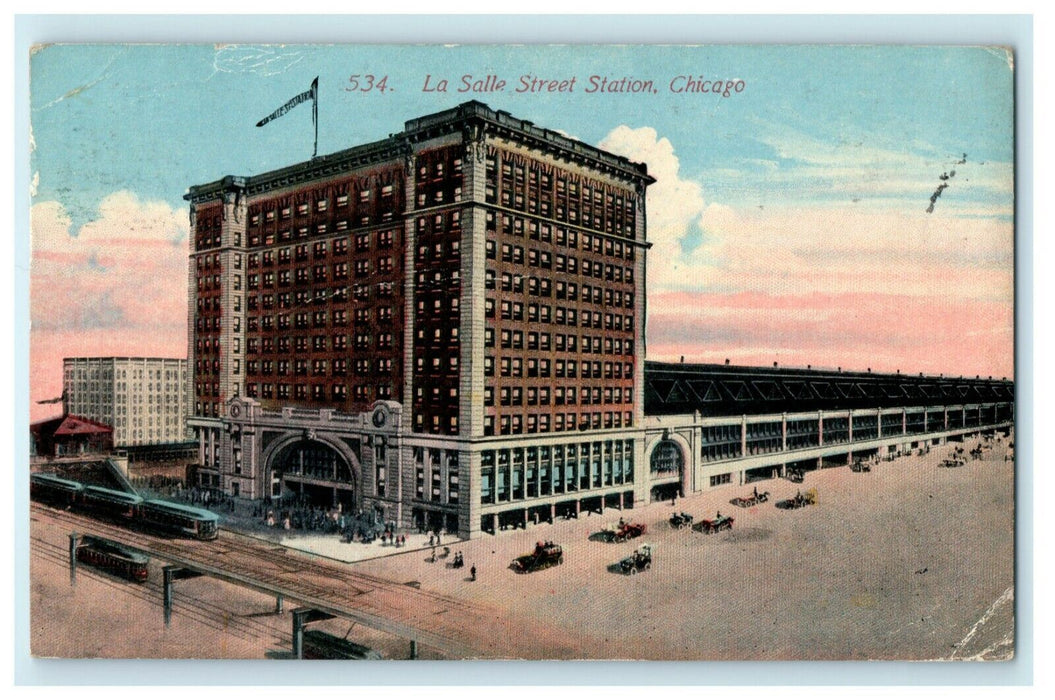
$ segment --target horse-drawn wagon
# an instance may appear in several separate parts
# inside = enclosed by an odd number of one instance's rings
[[[691,526],[693,522],[693,516],[684,512],[674,513],[669,519],[669,523],[673,529],[680,529]]]
[[[735,518],[728,516],[722,516],[719,512],[714,519],[702,519],[700,523],[700,531],[706,534],[713,534],[723,530],[732,529]]]
[[[630,575],[634,575],[640,571],[648,571],[651,567],[653,556],[653,546],[649,544],[642,545],[629,556],[621,560],[619,563],[620,570],[625,574]]]
[[[604,528],[601,533],[603,539],[608,542],[621,542],[638,537],[646,533],[647,528],[645,524],[625,521],[622,518],[618,523],[609,525]]]
[[[804,493],[799,492],[794,497],[777,502],[776,507],[787,510],[790,509],[797,509],[816,504],[817,500],[817,493],[815,489],[811,489]]]
[[[750,496],[744,497],[738,496],[730,500],[730,503],[738,507],[747,508],[768,501],[769,493],[767,490],[759,494],[756,489]]]
[[[563,563],[563,554],[561,546],[548,541],[546,542],[538,542],[533,552],[518,557],[512,561],[511,568],[518,573],[529,573]]]

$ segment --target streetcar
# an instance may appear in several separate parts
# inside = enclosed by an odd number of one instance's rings
[[[143,498],[138,495],[97,486],[88,485],[83,487],[79,502],[82,509],[93,512],[104,517],[121,521],[132,521],[136,516],[137,510],[143,502]]]
[[[140,583],[147,582],[149,557],[125,548],[113,541],[91,535],[83,535],[77,548],[76,557],[79,562],[104,570],[134,582]]]
[[[308,630],[303,632],[302,657],[306,659],[341,659],[364,660],[381,660],[382,656],[377,651],[365,646],[327,633],[319,630]]]
[[[60,507],[69,507],[77,502],[84,489],[79,482],[63,479],[51,474],[41,473],[35,473],[30,475],[30,495],[31,499],[51,504]]]
[[[219,517],[211,511],[157,499],[142,501],[139,509],[140,523],[145,526],[201,540],[211,540],[218,538],[218,525]]]

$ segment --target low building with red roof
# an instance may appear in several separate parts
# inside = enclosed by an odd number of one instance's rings
[[[90,419],[75,415],[65,415],[31,424],[32,454],[39,456],[58,457],[78,455],[91,455],[110,454],[113,450],[113,427]]]

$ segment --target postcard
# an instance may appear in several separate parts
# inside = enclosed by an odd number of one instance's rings
[[[785,45],[442,45],[48,44],[31,52],[30,614],[32,655],[57,658],[461,660],[469,659],[796,660],[1010,660],[1015,658],[1014,52],[1001,46]]]

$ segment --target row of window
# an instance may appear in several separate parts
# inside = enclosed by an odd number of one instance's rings
[[[246,355],[281,353],[285,354],[291,351],[299,352],[322,352],[347,350],[349,343],[349,334],[337,334],[332,336],[324,335],[303,336],[251,337],[246,340]],[[375,349],[380,350],[391,350],[394,346],[395,335],[390,332],[371,333],[359,332],[351,336],[353,349],[362,351]]]
[[[125,381],[113,382],[109,377],[100,382],[95,380],[89,382],[82,380],[75,382],[68,379],[64,382],[64,388],[71,393],[81,393],[90,391],[94,393],[102,392],[107,395],[116,392],[122,393],[129,391],[129,384]],[[172,392],[182,385],[173,381],[183,382],[184,377],[181,371],[178,377],[168,377],[166,384],[149,382],[147,383],[131,384],[133,395],[148,394],[164,391]]]
[[[633,403],[633,389],[629,387],[580,387],[576,399],[576,387],[557,386],[552,389],[554,405],[575,405],[577,400],[581,405]],[[551,387],[516,387],[500,387],[499,392],[499,405],[504,406],[520,406],[525,404],[548,406],[550,403]],[[486,386],[484,392],[484,406],[495,406],[495,394],[493,386]]]
[[[451,233],[458,233],[461,229],[461,211],[457,209],[448,211],[437,212],[429,216],[419,216],[416,221],[416,231],[420,235]]]
[[[414,428],[415,432],[423,432],[427,431],[436,434],[442,434],[457,435],[459,428],[459,421],[456,413],[451,413],[443,417],[438,413],[432,413],[427,422],[425,415],[420,412],[415,412],[414,417]]]
[[[559,300],[579,301],[580,284],[559,279],[554,281],[544,277],[528,276],[504,271],[500,276],[494,269],[488,269],[485,273],[485,289],[491,290],[500,289],[504,292],[509,292],[549,298],[553,295]],[[633,293],[604,287],[582,284],[582,302],[610,306],[631,308],[633,303]]]
[[[318,264],[308,267],[280,270],[276,272],[250,273],[247,279],[247,289],[254,290],[261,288],[286,287],[296,284],[300,285],[312,283],[326,282],[330,279],[339,280],[348,280],[353,269],[356,278],[368,277],[372,274],[390,274],[396,269],[394,257],[390,256],[383,256],[372,260],[368,258],[354,261],[354,266],[347,262],[338,262],[331,265]],[[239,287],[234,285],[235,290]]]
[[[501,234],[553,244],[559,247],[579,250],[581,240],[581,250],[629,261],[633,261],[636,256],[635,245],[600,235],[592,234],[558,226],[554,227],[545,222],[502,214],[501,219]],[[498,233],[496,213],[488,210],[485,219],[485,228],[487,232]]]
[[[287,265],[293,262],[319,261],[324,259],[332,252],[332,256],[343,256],[349,252],[352,239],[344,237],[326,241],[316,241],[310,246],[306,243],[248,254],[248,269],[253,269],[271,267],[277,265]],[[396,231],[389,229],[379,231],[358,233],[354,238],[356,252],[368,252],[374,249],[391,249],[398,235]]]
[[[248,240],[250,247],[272,247],[281,242],[291,241],[295,238],[303,239],[313,235],[326,235],[336,232],[344,232],[353,228],[366,227],[373,225],[384,225],[388,227],[399,220],[399,209],[391,208],[378,212],[364,212],[354,218],[339,219],[331,222],[321,222],[311,226],[301,226],[294,228],[282,228],[277,233],[269,232],[249,231]],[[240,245],[240,236],[236,235],[235,245]],[[368,248],[362,247],[357,242],[357,250],[365,250]]]
[[[200,250],[209,247],[219,247],[221,240],[221,223],[220,206],[209,206],[200,209],[196,209],[194,215],[195,239],[195,250]]]
[[[246,384],[246,395],[253,398],[286,400],[290,399],[303,401],[310,400],[321,402],[325,401],[344,402],[349,398],[349,389],[352,400],[360,403],[392,399],[392,385],[385,383],[375,385],[359,384],[350,386],[346,384],[300,384],[261,382],[251,382]]]
[[[460,254],[460,239],[453,238],[449,240],[437,242],[430,244],[419,244],[417,251],[417,262],[442,261],[449,261],[458,258]]]
[[[574,431],[628,428],[633,426],[633,412],[605,411],[606,412],[572,412],[529,414],[506,414],[498,416],[498,434],[505,435]],[[496,415],[484,415],[484,435],[496,435]]]
[[[374,359],[358,358],[353,361],[346,358],[326,359],[311,359],[310,364],[310,375],[315,377],[324,376],[342,377],[348,376],[351,369],[355,377],[376,374],[390,374],[395,366],[393,359],[383,357]],[[294,360],[247,360],[246,365],[246,373],[251,376],[309,376],[309,362],[306,358]]]
[[[391,323],[393,316],[393,306],[388,306],[357,308],[351,314],[345,309],[323,309],[310,312],[300,312],[261,316],[249,316],[246,320],[247,331],[254,332],[259,330],[270,331],[276,329],[283,331],[293,328],[297,329],[337,327],[345,327],[349,325],[349,319],[353,319],[356,325],[379,323]]]
[[[633,355],[634,342],[630,339],[623,339],[601,336],[566,334],[558,333],[553,335],[554,347],[557,352],[567,352],[572,353],[581,352],[585,354],[627,355]],[[538,349],[543,350],[547,349],[549,342],[543,342],[547,333],[543,333],[539,337]],[[488,337],[485,329],[485,346],[494,347],[493,337]],[[531,341],[529,337],[529,349],[533,349]]]
[[[255,206],[249,210],[249,226],[257,226],[263,223],[272,223],[278,220],[290,220],[293,216],[302,217],[310,215],[313,209],[317,214],[329,211],[332,203],[336,208],[341,209],[355,203],[362,205],[369,204],[379,197],[382,202],[393,201],[397,193],[394,182],[382,184],[374,177],[374,182],[369,186],[360,187],[350,193],[346,185],[328,194],[317,193],[294,204],[290,204],[264,209]]]
[[[422,501],[443,502],[457,504],[459,493],[459,464],[458,453],[453,450],[443,450],[414,447],[416,498]],[[446,473],[446,494],[443,488],[444,480],[444,473]]]
[[[419,324],[415,337],[415,344],[418,345],[446,346],[451,349],[459,343],[460,329],[456,326],[449,326],[446,324],[437,325],[430,330]]]
[[[213,295],[198,296],[197,301],[197,305],[198,315],[202,315],[211,312],[221,312],[221,306],[220,295],[216,294],[211,294]]]
[[[741,456],[740,425],[704,427],[702,456],[705,461],[737,458]],[[747,424],[747,455],[755,455],[782,451],[784,440],[780,433],[780,422]],[[786,439],[788,450],[804,449],[821,445],[817,421],[789,421]],[[935,422],[923,423],[922,414],[908,414],[917,418],[907,425],[907,430],[903,434],[901,420],[888,422],[884,420],[883,436],[919,433],[945,429],[944,416],[936,414],[929,415]],[[850,442],[848,419],[832,418],[824,421],[823,444],[841,444]],[[879,438],[875,417],[854,418],[853,438],[855,442]],[[954,415],[962,422],[962,414],[950,413],[950,428],[959,427],[953,420]]]
[[[461,157],[455,157],[448,162],[447,156],[452,154],[448,151],[431,153],[421,158],[418,165],[416,179],[417,183],[435,182],[449,176],[458,176],[462,173],[463,161]]]
[[[500,329],[501,348],[521,350],[525,348],[524,338],[528,339],[526,345],[528,350],[548,351],[555,345],[558,350],[576,352],[579,345],[578,336],[540,331],[527,331]],[[623,354],[624,343],[630,343],[632,350],[632,341],[616,338],[605,337],[604,346],[607,354]],[[484,343],[485,347],[495,347],[495,329],[488,326],[485,330]],[[592,336],[582,336],[582,346],[585,352],[590,352],[594,346],[596,338]],[[606,318],[606,325],[609,329],[622,330],[622,317],[618,317],[618,324]],[[584,320],[588,314],[584,313]]]
[[[348,287],[338,287],[307,289],[289,292],[268,293],[248,296],[247,308],[252,311],[259,309],[285,309],[312,304],[324,304],[328,302],[340,303],[347,302],[349,295]],[[392,298],[395,290],[395,282],[381,282],[370,285],[356,285],[351,288],[351,296],[358,301],[369,300],[374,293],[380,299]]]
[[[602,305],[610,309],[624,308],[634,309],[634,293],[582,285],[582,303]],[[523,320],[524,303],[514,299],[504,298],[501,303],[502,317]],[[530,301],[526,306],[533,320],[539,320],[543,323],[549,323],[550,309]],[[550,297],[550,280],[531,277],[529,286],[533,280],[538,286],[536,291],[530,291],[532,295]],[[493,297],[488,296],[484,303],[484,315],[494,318],[496,301]],[[568,316],[567,308],[562,312],[557,312],[562,318]],[[571,296],[569,293],[568,298],[575,303],[579,295]],[[486,288],[494,290],[494,285]]]
[[[481,457],[480,504],[488,504],[534,498],[623,484],[634,483],[634,457],[632,441],[608,440],[589,443],[537,447],[517,448],[483,451]]]
[[[456,295],[441,295],[436,291],[436,295],[431,301],[419,298],[416,305],[417,317],[420,319],[441,314],[446,308],[450,313],[456,317],[460,310],[460,297]]]
[[[519,377],[526,376],[530,378],[548,378],[552,375],[557,378],[608,379],[633,378],[633,363],[593,362],[561,359],[531,358],[501,358],[501,377]],[[245,370],[250,374],[304,376],[308,374],[309,359],[281,360],[261,360],[249,359]],[[457,372],[460,360],[457,354],[415,357],[415,368],[420,374],[430,370],[434,373]],[[311,375],[316,376],[346,376],[349,369],[348,358],[325,359],[317,358],[310,361]],[[358,358],[353,361],[355,374],[362,375],[374,372],[392,372],[393,360],[389,357],[371,358]],[[287,354],[292,346],[299,353],[307,351],[306,338],[297,337],[291,345],[288,337],[277,338],[278,352]],[[219,373],[218,360],[196,360],[197,374]],[[311,349],[317,352],[326,351],[326,336],[316,336]],[[260,346],[263,353],[275,352],[275,339],[265,338]],[[392,348],[390,334],[380,334],[378,349]],[[614,401],[632,403],[632,389],[622,388],[622,398]],[[494,376],[493,358],[485,358],[485,376]],[[346,336],[336,336],[335,349],[346,348]],[[257,354],[256,339],[250,339],[250,354]],[[557,405],[564,404],[563,390],[556,395]],[[620,391],[620,387],[607,387],[604,392],[613,394]],[[485,405],[493,405],[493,398],[485,394]],[[361,349],[372,349],[364,337]],[[566,403],[575,404],[575,398],[570,393]],[[583,403],[600,403],[600,399],[594,398]],[[613,403],[606,398],[605,403]]]
[[[502,299],[501,304],[496,306],[495,299],[488,297],[483,300],[483,318],[497,318],[496,307],[501,309],[500,317],[504,320],[527,320],[528,323],[578,327],[580,318],[583,328],[601,328],[601,316],[599,311],[592,312],[582,308],[580,316],[579,309],[570,307],[552,307],[547,304],[512,302],[508,299]],[[634,317],[630,315],[620,316],[616,323],[616,314],[606,314],[604,327],[608,330],[618,330],[634,333]],[[422,302],[419,302],[419,313],[423,313]],[[626,343],[633,345],[632,338],[626,338]],[[525,317],[524,309],[528,310]],[[439,310],[439,305],[435,308]]]
[[[605,183],[579,178],[573,174],[547,167],[540,162],[520,155],[494,150],[488,157],[485,168],[485,196],[487,202],[527,212],[605,231],[611,234],[632,235],[634,230],[634,197],[630,192],[610,187]]]
[[[600,361],[595,362],[564,359],[503,357],[499,361],[500,377],[524,377],[525,365],[527,369],[526,376],[547,378],[551,376],[551,369],[556,367],[558,378],[576,378],[580,366],[583,378],[602,378],[600,371],[601,365]],[[605,378],[619,378],[619,372],[628,379],[633,377],[633,362],[625,363],[605,363]],[[486,355],[484,359],[484,376],[495,376],[495,356]],[[611,365],[612,375],[608,374],[608,365]]]
[[[590,260],[558,254],[552,258],[550,252],[529,248],[525,259],[525,247],[507,243],[501,243],[501,262],[542,269],[570,275],[580,275],[585,278],[603,279],[612,282],[633,284],[633,268]],[[485,243],[485,258],[498,261],[498,245],[494,240],[488,239]]]

